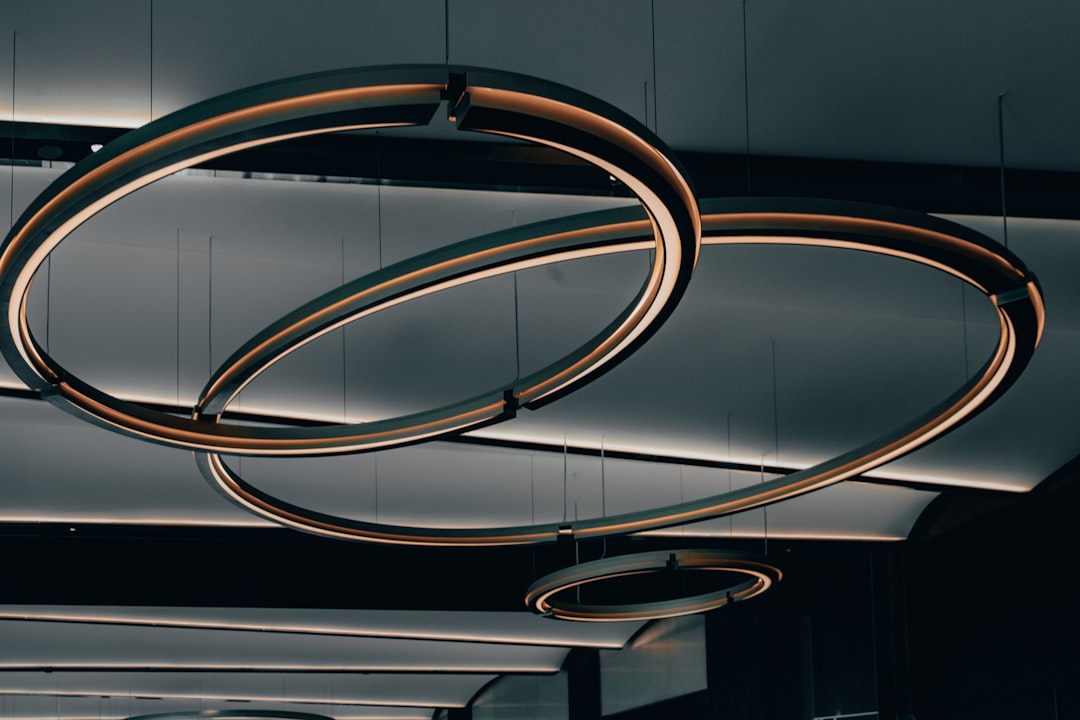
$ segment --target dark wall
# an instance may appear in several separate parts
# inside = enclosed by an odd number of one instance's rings
[[[919,720],[1021,718],[1029,720],[1080,718],[1080,581],[1076,576],[1077,512],[1080,507],[1080,464],[1074,462],[1062,469],[1032,493],[1014,497],[1002,507],[1000,499],[958,496],[943,499],[928,510],[937,520],[925,523],[925,536],[908,542],[905,557],[911,630],[910,639],[916,709]]]
[[[881,718],[1061,720],[1080,717],[1080,591],[1074,572],[1078,547],[1075,519],[1080,503],[1080,465],[1077,461],[1050,478],[1031,494],[1012,495],[966,492],[944,495],[928,509],[911,539],[904,543],[768,542],[768,554],[784,571],[784,580],[764,596],[711,613],[706,620],[708,691],[668,710],[708,707],[707,716],[726,720],[810,718],[878,711]],[[0,537],[6,577],[0,595],[4,603],[164,604],[522,610],[522,591],[536,576],[575,561],[574,545],[482,551],[395,549],[328,541],[284,530],[235,532],[230,530],[9,526]],[[581,558],[682,545],[673,541],[626,539],[580,548]],[[762,541],[727,542],[720,545],[762,552]],[[665,708],[652,708],[640,717],[666,715]]]

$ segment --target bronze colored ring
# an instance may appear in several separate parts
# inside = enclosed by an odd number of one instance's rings
[[[546,575],[533,583],[526,592],[525,603],[535,612],[560,619],[596,622],[641,621],[681,616],[709,611],[734,602],[748,600],[764,592],[782,577],[781,571],[762,556],[751,553],[725,550],[682,549],[670,551],[656,551],[619,556],[581,563]],[[718,571],[746,576],[746,579],[712,592],[660,601],[611,604],[591,604],[559,600],[558,596],[569,590],[629,575],[657,575],[686,570],[699,571]],[[678,586],[662,577],[663,587]]]
[[[1044,324],[1043,300],[1036,280],[1016,256],[987,237],[955,223],[896,208],[818,200],[759,198],[703,201],[703,244],[740,244],[796,245],[856,250],[913,261],[955,276],[982,292],[994,306],[999,324],[999,340],[984,366],[951,395],[914,420],[857,449],[803,470],[743,489],[669,506],[605,517],[525,526],[474,528],[443,528],[404,526],[367,522],[322,513],[279,500],[246,481],[216,454],[196,453],[197,462],[205,478],[229,499],[253,513],[293,528],[335,538],[410,545],[455,546],[507,545],[552,542],[564,537],[593,538],[652,530],[728,515],[801,495],[855,477],[918,448],[970,419],[1003,394],[1019,377],[1039,343]],[[644,225],[634,225],[624,209],[556,220],[562,231],[579,230],[609,234],[632,247],[643,238]],[[508,232],[543,235],[545,226],[524,226]]]
[[[0,351],[24,383],[57,406],[105,428],[161,444],[198,450],[256,455],[293,455],[356,452],[411,443],[487,425],[513,416],[519,405],[536,407],[571,392],[621,362],[650,337],[666,319],[687,288],[700,246],[700,223],[695,196],[674,155],[640,123],[600,100],[554,83],[501,71],[451,66],[398,66],[325,72],[273,82],[220,96],[168,115],[126,135],[82,161],[47,188],[20,217],[0,248]],[[432,253],[387,271],[324,296],[325,307],[306,306],[270,328],[235,354],[206,386],[190,418],[182,418],[109,395],[71,375],[45,352],[31,334],[25,308],[35,271],[67,235],[113,202],[169,174],[221,155],[285,139],[343,130],[426,124],[444,99],[459,130],[511,136],[559,149],[588,162],[617,178],[639,198],[645,210],[654,263],[641,291],[605,331],[554,364],[514,385],[423,413],[372,422],[328,427],[268,428],[221,424],[215,421],[234,396],[261,371],[300,346],[357,317],[414,297],[502,271],[602,253],[613,243],[594,232],[529,240],[502,247],[468,243]]]

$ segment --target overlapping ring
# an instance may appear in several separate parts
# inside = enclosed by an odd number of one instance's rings
[[[767,199],[709,200],[702,203],[703,244],[719,245],[746,244],[793,245],[859,250],[913,261],[956,276],[984,294],[994,305],[999,325],[999,339],[986,364],[957,391],[914,420],[864,446],[814,466],[759,485],[665,507],[605,517],[528,526],[473,528],[426,528],[375,523],[329,515],[282,501],[247,482],[216,453],[196,453],[197,462],[206,480],[232,501],[256,514],[297,529],[337,538],[399,544],[478,546],[540,543],[567,537],[592,538],[650,530],[723,516],[807,493],[859,475],[914,450],[973,416],[1002,394],[1018,378],[1038,344],[1044,323],[1042,296],[1033,277],[1012,253],[975,231],[948,221],[898,209],[860,204],[771,198]],[[571,217],[539,225],[522,227],[482,239],[499,245],[499,236],[518,237],[523,233],[544,236],[552,231],[597,233],[606,238],[613,234],[626,243],[615,248],[635,248],[648,234],[648,222],[639,214],[636,224],[630,216],[633,210],[616,210]],[[259,367],[221,370],[249,374]]]
[[[179,111],[129,133],[72,168],[42,193],[19,218],[0,249],[0,349],[20,379],[59,407],[106,428],[170,446],[258,455],[327,454],[377,449],[483,426],[512,416],[519,405],[535,407],[570,392],[621,362],[658,329],[686,289],[699,251],[700,221],[695,197],[675,158],[652,133],[624,113],[590,96],[550,82],[493,70],[442,66],[401,66],[327,72],[269,83],[228,94]],[[372,422],[331,427],[257,428],[215,423],[216,416],[255,374],[227,371],[215,374],[189,420],[113,397],[71,375],[42,349],[30,331],[25,307],[34,273],[51,251],[77,227],[115,201],[173,172],[224,154],[280,140],[342,130],[428,123],[444,99],[459,130],[510,136],[553,147],[589,162],[618,179],[635,193],[647,213],[653,263],[645,283],[630,305],[600,334],[554,364],[508,387],[424,413]],[[601,233],[588,232],[508,239],[502,246],[477,241],[427,255],[325,298],[325,308],[306,307],[282,320],[227,361],[228,368],[239,368],[244,361],[265,367],[292,350],[358,316],[509,267],[519,268],[610,251],[620,242]]]
[[[0,324],[0,349],[21,379],[62,408],[109,428],[156,442],[195,449],[201,472],[230,499],[253,512],[292,527],[332,537],[415,545],[495,545],[539,543],[569,536],[584,538],[637,532],[721,516],[799,495],[858,475],[917,448],[976,414],[1014,383],[1036,348],[1043,328],[1043,303],[1036,281],[1015,256],[986,237],[947,221],[894,209],[808,200],[707,201],[700,217],[690,187],[662,143],[633,120],[589,96],[534,79],[492,71],[437,66],[341,71],[270,83],[202,103],[138,129],[71,169],[30,205],[0,248],[0,304],[7,322]],[[218,452],[260,455],[320,454],[375,449],[464,431],[511,416],[519,404],[534,407],[575,389],[621,361],[653,334],[686,289],[704,228],[706,244],[775,244],[848,248],[903,258],[950,273],[982,292],[994,303],[999,323],[999,339],[988,361],[961,388],[920,417],[869,444],[821,464],[754,487],[666,507],[602,518],[516,527],[464,529],[394,526],[331,516],[283,502],[245,482],[224,463]],[[43,351],[29,331],[25,305],[35,270],[54,247],[89,217],[123,196],[177,170],[238,149],[292,137],[349,128],[425,123],[445,98],[461,129],[507,135],[560,148],[607,170],[633,190],[645,209],[595,213],[507,231],[460,243],[357,280],[296,310],[243,345],[210,380],[189,420],[111,397],[70,375]],[[219,424],[220,415],[244,385],[286,354],[332,329],[386,307],[456,284],[559,260],[646,248],[655,249],[652,271],[636,299],[603,333],[558,363],[508,387],[434,411],[374,423],[313,428],[257,428]]]

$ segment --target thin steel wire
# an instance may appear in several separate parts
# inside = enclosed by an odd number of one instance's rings
[[[153,95],[154,73],[154,0],[150,0],[149,5],[149,107],[149,120],[153,121],[154,117],[153,110]]]
[[[1000,200],[1002,216],[1003,240],[1003,244],[1007,249],[1009,245],[1008,234],[1008,216],[1006,206],[1005,161],[1004,115],[1004,101],[1005,93],[999,93],[998,99],[999,161],[999,172]]]
[[[750,151],[751,153],[750,132],[748,64],[747,0],[742,1],[742,34],[744,97],[744,121],[745,143],[745,180],[746,194],[751,195]]]
[[[208,243],[208,303],[207,324],[208,346],[208,376],[212,376],[214,367],[213,362],[212,342],[213,308],[213,236],[210,236]]]
[[[46,307],[45,330],[45,340],[46,352],[51,353],[51,286],[51,272],[53,262],[51,252],[47,258],[46,277]]]
[[[726,413],[726,429],[727,451],[727,460],[731,462],[731,416],[730,411]],[[731,493],[733,489],[732,468],[729,466],[727,470],[728,488],[728,492]],[[728,514],[729,530],[729,538],[733,537],[733,515]]]
[[[17,32],[13,30],[12,35],[12,68],[11,91],[11,124],[10,147],[10,174],[9,197],[9,230],[13,227],[14,221],[14,184],[15,157],[16,87],[16,54]]]
[[[606,485],[605,462],[605,440],[604,436],[601,436],[600,450],[601,468],[601,490],[602,512],[602,517],[606,517]]]
[[[181,373],[181,276],[180,233],[180,227],[176,228],[176,280],[175,284],[176,296],[176,314],[175,318],[176,336],[175,344],[176,354],[175,364],[176,374],[176,406],[180,407]]]
[[[381,196],[382,182],[381,159],[381,137],[378,131],[376,131],[376,172],[377,202],[377,229],[378,251],[378,261],[379,269],[383,269],[383,225]]]
[[[659,135],[658,122],[657,81],[656,31],[655,6],[655,0],[651,0],[650,6],[651,20],[651,46],[652,68],[652,87],[653,109],[653,132]]]
[[[647,80],[643,82],[643,100],[645,115],[645,122],[646,128],[649,128],[649,82]]]
[[[521,377],[521,353],[520,330],[519,305],[518,272],[515,270],[512,277],[513,281],[513,296],[515,344],[515,384]],[[512,208],[512,227],[516,227],[516,208]]]
[[[342,370],[342,424],[348,423],[347,402],[347,370],[346,347],[346,331],[347,325],[343,325],[340,330],[340,338]],[[345,286],[345,238],[342,236],[340,250],[340,286]]]
[[[963,360],[963,378],[966,379],[970,376],[968,328],[968,322],[966,306],[966,297],[965,284],[961,282],[961,308],[962,330]]]
[[[564,433],[563,454],[563,515],[562,520],[565,524],[567,520],[568,508],[567,483],[568,457],[567,437]]]

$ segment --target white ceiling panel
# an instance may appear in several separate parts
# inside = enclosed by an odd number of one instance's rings
[[[561,648],[365,637],[310,636],[201,629],[47,623],[12,620],[0,627],[4,641],[0,649],[0,669],[17,667],[88,668],[132,670],[150,668],[175,669],[349,672],[456,672],[481,673],[558,671],[566,650]]]
[[[818,491],[759,509],[734,514],[730,516],[644,534],[672,537],[751,538],[846,540],[869,541],[894,541],[904,539],[921,513],[939,493],[851,481],[831,486]]]
[[[70,720],[123,720],[137,716],[164,713],[192,714],[210,710],[251,713],[253,718],[259,717],[260,711],[305,713],[343,720],[430,720],[435,712],[435,707],[401,707],[382,705],[354,705],[328,702],[322,703],[256,702],[231,700],[217,701],[205,698],[152,699],[129,694],[76,696],[72,695],[12,694],[5,695],[0,691],[0,704],[4,708],[4,720],[56,720],[60,717]]]
[[[621,648],[642,624],[633,622],[580,625],[552,622],[548,619],[522,613],[320,609],[155,607],[3,605],[0,609],[0,619],[49,622],[58,624],[83,623],[94,625],[145,626],[293,634],[388,638],[547,646]]]
[[[482,686],[493,679],[492,675],[479,674],[351,673],[347,674],[211,673],[110,671],[94,672],[20,672],[0,670],[0,696],[46,696],[55,704],[57,695],[160,699],[192,702],[201,699],[216,705],[229,700],[277,704],[282,702],[309,705],[327,705],[332,703],[345,707],[372,705],[424,707],[461,707]]]

